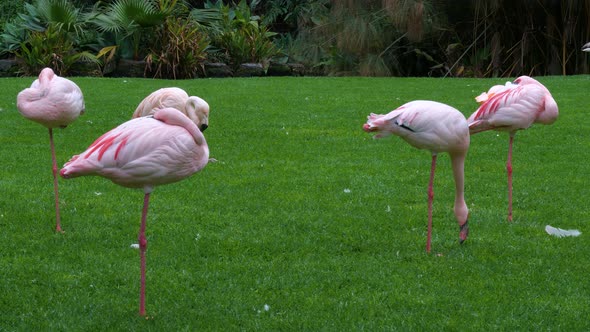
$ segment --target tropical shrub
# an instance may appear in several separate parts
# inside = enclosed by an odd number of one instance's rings
[[[33,76],[37,75],[44,67],[50,67],[60,75],[67,74],[74,63],[80,60],[90,62],[96,62],[96,57],[88,51],[76,52],[72,41],[68,36],[54,24],[50,24],[45,30],[41,32],[35,31],[31,32],[27,40],[20,45],[20,49],[14,52],[17,58],[22,61],[21,71],[23,75]]]
[[[169,16],[164,24],[158,28],[155,34],[150,52],[147,57],[149,66],[153,68],[155,77],[176,79],[193,78],[197,76],[203,69],[203,63],[207,57],[207,50],[209,43],[208,37],[203,33],[197,24],[189,19]]]
[[[246,62],[250,62],[267,64],[270,59],[279,52],[278,48],[273,44],[272,39],[276,34],[270,31],[267,26],[262,23],[260,16],[253,15],[250,6],[243,0],[237,4],[231,5],[224,5],[222,1],[218,1],[214,3],[207,2],[205,6],[205,11],[199,10],[193,10],[192,17],[198,20],[203,17],[203,13],[207,13],[209,18],[208,22],[204,23],[207,27],[207,31],[211,37],[213,46],[220,52],[224,53],[230,64],[235,68]],[[254,6],[258,1],[253,1]]]
[[[163,7],[159,6],[160,1],[154,0],[117,0],[109,4],[97,6],[94,10],[90,20],[103,34],[105,47],[100,54],[102,55],[109,51],[111,56],[116,53],[120,58],[139,60],[144,58],[147,54],[148,48],[142,45],[148,45],[156,28],[165,22],[166,17],[171,13],[172,9],[176,4],[176,1],[166,2],[167,6]]]
[[[12,54],[23,63],[22,68],[22,73],[28,75],[36,75],[40,69],[46,66],[50,66],[60,74],[67,74],[71,66],[78,60],[83,60],[98,65],[99,61],[82,43],[87,40],[85,30],[86,16],[68,0],[37,0],[32,3],[25,3],[23,12],[18,15],[13,21],[6,24],[2,35],[3,49],[5,53]]]
[[[17,15],[24,7],[25,2],[17,1],[0,1],[0,33],[2,34],[6,32],[6,25],[12,23],[14,19]],[[5,47],[0,46],[0,58],[4,53]],[[14,30],[14,27],[8,28]]]

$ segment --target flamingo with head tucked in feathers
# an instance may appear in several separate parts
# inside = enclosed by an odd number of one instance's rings
[[[433,186],[437,155],[444,151],[450,155],[455,183],[455,194],[454,211],[459,227],[459,235],[460,243],[464,242],[468,235],[468,217],[469,211],[464,199],[464,163],[469,146],[470,140],[468,125],[466,120],[462,113],[448,105],[432,101],[413,101],[403,105],[387,114],[383,115],[371,114],[362,128],[367,132],[379,132],[374,138],[380,138],[393,134],[399,136],[416,148],[429,150],[432,154],[431,169],[428,191],[428,219],[426,251],[430,253],[431,247],[432,219],[432,206],[434,197]]]
[[[512,221],[512,150],[514,138],[517,131],[527,129],[534,123],[551,124],[556,121],[558,114],[558,106],[548,89],[538,81],[528,76],[519,76],[510,87],[501,90],[491,95],[486,99],[482,101],[480,107],[468,118],[469,128],[471,134],[489,130],[505,131],[509,133],[509,141],[508,158],[506,166],[508,177],[508,220]]]
[[[138,239],[139,243],[141,270],[140,305],[139,314],[145,316],[145,252],[147,248],[147,240],[145,235],[146,223],[150,194],[156,186],[180,181],[203,169],[208,163],[209,150],[204,136],[195,124],[178,110],[171,108],[155,110],[153,115],[130,120],[101,136],[84,152],[71,158],[59,172],[62,177],[68,179],[81,176],[98,175],[109,179],[113,182],[124,187],[144,189],[144,203]]]
[[[170,107],[179,110],[191,119],[199,128],[203,132],[208,126],[208,119],[210,110],[207,102],[201,98],[196,96],[190,96],[182,89],[175,87],[171,87],[167,88],[162,88],[153,92],[145,98],[143,99],[134,112],[132,118],[135,118],[152,114],[158,109]]]
[[[84,112],[85,106],[82,92],[78,86],[73,82],[65,78],[56,75],[51,68],[44,68],[40,73],[38,79],[35,80],[30,87],[23,90],[17,95],[17,108],[24,117],[40,124],[48,128],[50,142],[52,161],[52,169],[54,184],[54,191],[56,215],[56,231],[61,232],[59,201],[58,190],[57,167],[53,137],[53,128],[59,127],[64,128],[77,119],[78,116]]]

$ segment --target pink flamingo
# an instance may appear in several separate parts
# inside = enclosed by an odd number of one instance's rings
[[[49,68],[44,68],[37,79],[32,83],[31,87],[23,90],[17,95],[17,107],[20,113],[26,118],[41,124],[48,128],[52,159],[52,170],[54,182],[55,207],[56,211],[56,231],[61,232],[57,172],[57,167],[52,129],[57,127],[64,128],[75,120],[78,116],[84,112],[85,107],[82,93],[79,87],[73,82],[57,75]]]
[[[155,186],[176,182],[188,177],[204,168],[208,161],[209,150],[205,138],[194,123],[178,110],[171,108],[156,110],[153,115],[130,120],[101,136],[85,152],[75,156],[61,168],[60,175],[66,179],[89,175],[96,175],[104,177],[119,185],[130,188],[142,188],[145,194],[140,229],[138,238],[139,242],[141,271],[140,288],[140,315],[145,316],[145,253],[147,246],[147,240],[145,234],[149,197]]]
[[[517,131],[526,129],[534,123],[551,124],[556,121],[558,114],[558,107],[549,90],[536,80],[527,76],[522,76],[517,78],[512,86],[492,95],[480,105],[477,111],[472,114],[468,119],[470,134],[490,130],[505,131],[509,133],[509,141],[508,158],[506,166],[508,178],[508,220],[512,222],[512,150],[514,137]]]
[[[176,87],[172,87],[168,88],[162,88],[153,92],[144,99],[138,106],[133,114],[132,118],[135,118],[153,114],[157,109],[169,107],[174,108],[179,110],[189,117],[199,128],[203,132],[208,126],[209,106],[207,102],[199,97],[195,96],[190,96],[183,90]]]
[[[385,115],[371,114],[363,128],[366,132],[379,132],[374,138],[379,138],[394,134],[402,138],[415,148],[428,150],[432,153],[431,171],[428,189],[428,221],[426,251],[430,253],[431,247],[432,217],[432,206],[434,197],[433,186],[437,155],[442,152],[446,152],[450,155],[455,183],[455,193],[454,212],[460,229],[459,236],[461,244],[468,238],[468,209],[464,199],[464,163],[469,146],[470,140],[468,125],[466,120],[462,113],[447,105],[432,101],[423,101],[419,100],[407,103]]]

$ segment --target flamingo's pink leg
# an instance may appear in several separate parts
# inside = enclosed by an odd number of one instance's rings
[[[140,282],[140,306],[139,313],[142,317],[146,315],[145,308],[145,287],[146,261],[145,254],[147,247],[147,239],[145,235],[146,223],[149,201],[150,193],[146,193],[144,197],[144,204],[142,214],[141,224],[138,238],[140,250],[140,271],[141,275]]]
[[[56,232],[62,232],[60,222],[60,218],[59,199],[58,192],[57,165],[53,137],[52,128],[49,128],[49,134],[51,150],[52,160],[52,171],[54,183],[55,208],[56,212]]]
[[[435,171],[436,165],[436,161],[437,155],[433,153],[432,158],[431,171],[428,190],[428,220],[427,237],[426,250],[429,254],[431,250],[431,244],[432,222],[432,208],[434,196],[433,185]]]
[[[510,133],[509,144],[508,154],[508,158],[506,166],[508,178],[508,221],[512,221],[512,166],[512,152],[514,136],[514,133]]]

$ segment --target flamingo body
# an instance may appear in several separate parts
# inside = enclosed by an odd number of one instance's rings
[[[205,138],[194,123],[177,109],[165,108],[156,111],[152,116],[142,117],[130,120],[101,136],[84,152],[73,157],[60,171],[60,175],[67,179],[80,176],[97,175],[107,178],[119,185],[130,188],[143,188],[145,195],[140,230],[138,238],[140,250],[141,268],[140,315],[145,315],[145,254],[147,247],[147,239],[145,235],[146,221],[150,194],[155,186],[176,182],[188,177],[204,168],[208,162],[209,151]]]
[[[32,83],[31,87],[23,90],[17,95],[17,108],[22,115],[26,118],[41,124],[48,128],[54,128],[59,127],[64,128],[75,120],[79,115],[83,113],[85,108],[83,96],[79,87],[73,82],[57,75],[49,68],[44,68],[37,79]]]
[[[203,131],[208,127],[209,107],[208,103],[200,97],[194,96],[190,96],[182,89],[175,87],[168,88],[162,88],[153,92],[144,99],[138,106],[132,116],[134,118],[150,115],[154,113],[157,109],[170,107],[179,110],[187,116]]]
[[[419,100],[407,103],[385,115],[371,114],[363,128],[367,132],[377,132],[376,138],[381,138],[392,134],[400,137],[416,148],[429,150],[432,155],[431,174],[428,192],[429,203],[428,228],[426,251],[430,252],[431,246],[432,211],[433,194],[433,183],[437,154],[445,152],[450,154],[455,182],[455,195],[454,212],[460,228],[460,242],[466,241],[468,233],[468,209],[464,199],[464,162],[468,149],[470,141],[468,124],[462,113],[448,105],[432,101]]]
[[[538,81],[528,76],[521,76],[515,80],[513,84],[490,95],[468,119],[470,134],[490,130],[505,131],[509,133],[509,143],[508,158],[506,166],[508,177],[508,220],[512,221],[512,150],[514,137],[517,131],[526,129],[536,123],[548,125],[554,123],[558,116],[558,106],[548,89]]]
[[[24,117],[40,124],[48,128],[49,133],[52,162],[52,168],[54,187],[56,218],[56,231],[61,232],[61,228],[59,202],[57,172],[57,166],[53,136],[53,128],[59,127],[64,128],[74,121],[79,115],[83,113],[85,108],[83,95],[79,87],[74,82],[56,75],[51,68],[44,68],[40,73],[39,77],[34,81],[30,87],[23,90],[17,95],[17,108]]]
[[[98,138],[86,151],[72,158],[63,168],[60,173],[63,178],[70,178],[87,175],[97,175],[110,179],[115,183],[128,188],[147,188],[179,181],[204,168],[207,163],[209,152],[204,137],[197,127],[183,114],[172,108],[160,109],[150,117],[142,117],[130,120]]]
[[[481,104],[477,111],[472,114],[468,119],[470,133],[475,133],[488,130],[493,130],[513,132],[530,127],[533,123],[552,124],[557,119],[558,113],[558,108],[555,101],[547,89],[539,82],[529,77],[523,76],[517,79],[514,85],[503,89],[498,92],[493,94]]]

